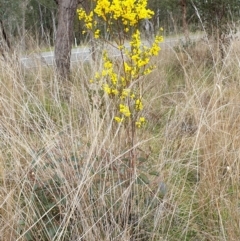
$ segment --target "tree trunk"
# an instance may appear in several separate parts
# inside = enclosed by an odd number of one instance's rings
[[[78,0],[58,0],[58,24],[55,43],[55,59],[58,76],[63,80],[65,80],[69,79],[70,75],[70,64],[71,52],[73,36],[73,28],[74,18],[76,13],[77,5]]]
[[[56,22],[55,15],[53,10],[51,10],[52,23],[53,27],[53,40],[57,39],[56,38],[56,31],[57,33]]]
[[[41,36],[40,39],[40,44],[43,39],[44,37],[44,29],[43,16],[41,6],[38,2],[39,11],[40,19]]]
[[[189,37],[189,32],[187,20],[187,5],[186,0],[180,0],[180,2],[182,10],[182,23],[184,35],[185,37],[186,43],[189,42],[190,38]]]
[[[175,20],[173,16],[173,13],[170,11],[168,11],[168,13],[172,22],[173,26],[174,34],[178,34],[176,21]]]
[[[22,23],[21,29],[22,27],[21,34],[21,50],[24,52],[26,49],[26,14],[27,6],[29,3],[29,1],[28,0],[22,1],[21,2],[21,6],[20,4],[22,13],[21,19],[22,17],[22,21],[21,25]]]
[[[4,58],[6,57],[5,54],[9,52],[10,48],[10,42],[8,38],[7,39],[7,34],[6,34],[2,20],[0,20],[0,53]]]

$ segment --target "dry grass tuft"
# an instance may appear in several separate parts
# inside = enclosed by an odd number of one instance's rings
[[[128,170],[126,160],[129,150],[125,135],[121,128],[112,131],[111,122],[107,113],[103,116],[99,116],[98,96],[93,96],[94,103],[89,100],[89,81],[97,68],[88,64],[81,64],[73,68],[72,83],[58,83],[53,70],[42,66],[24,71],[13,57],[6,61],[0,61],[0,77],[1,81],[0,96],[0,182],[0,240],[25,240],[29,241],[38,240],[163,240],[238,240],[240,234],[239,221],[240,127],[239,62],[239,43],[235,42],[231,47],[224,60],[217,63],[211,54],[210,47],[204,43],[196,43],[185,49],[163,50],[158,58],[158,68],[147,78],[145,96],[145,110],[148,121],[147,126],[139,132],[139,139],[136,148],[139,156],[135,180],[131,183],[126,178]],[[128,211],[127,204],[130,197],[132,201],[132,210]]]

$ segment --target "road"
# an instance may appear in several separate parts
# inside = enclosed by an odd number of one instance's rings
[[[21,57],[20,60],[24,67],[28,68],[32,68],[36,67],[40,64],[50,66],[54,65],[54,51],[50,51],[48,52],[36,53],[28,55],[28,56]],[[82,62],[89,60],[91,55],[90,56],[90,51],[88,47],[79,47],[75,49],[72,49],[71,58],[71,62],[75,62],[84,61]]]
[[[22,64],[25,68],[33,68],[39,66],[39,64],[43,65],[50,66],[54,65],[54,52],[52,51],[48,51],[50,52],[34,53],[20,58],[20,60]],[[83,46],[76,48],[72,49],[71,58],[71,63],[75,63],[89,61],[92,59],[91,56],[91,52],[89,46]],[[183,37],[168,37],[160,45],[162,49],[167,48],[172,48],[178,43],[182,41],[183,41]],[[193,37],[192,36],[191,40],[195,40],[201,38],[201,35],[197,35]],[[113,50],[113,54],[114,56],[114,51]],[[115,56],[118,56],[117,53]]]

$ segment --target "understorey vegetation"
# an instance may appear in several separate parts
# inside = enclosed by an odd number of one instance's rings
[[[79,8],[78,13],[78,21],[82,21],[83,31],[104,46],[97,53],[96,58],[73,64],[71,71],[71,81],[60,81],[54,68],[39,63],[35,68],[26,68],[20,64],[17,52],[6,53],[0,60],[0,203],[0,240],[13,241],[87,241],[98,240],[102,241],[123,240],[159,241],[164,240],[177,241],[181,240],[192,241],[200,240],[209,241],[234,241],[240,238],[239,217],[240,135],[239,80],[240,42],[236,39],[231,40],[222,57],[212,38],[192,40],[194,36],[189,35],[190,41],[183,45],[180,41],[170,47],[168,38],[163,38],[164,29],[159,29],[158,34],[148,43],[144,38],[144,33],[139,29],[141,18],[150,18],[154,16],[144,0],[140,0],[141,6],[130,4],[136,1],[113,1],[116,5],[108,5],[108,0],[100,0],[94,7],[92,12]],[[117,38],[108,41],[95,22],[97,18],[98,23],[105,23]],[[117,5],[120,2],[126,2],[126,9],[132,14],[123,16]],[[117,56],[112,55],[112,51],[118,51]],[[119,32],[112,28],[117,25]]]

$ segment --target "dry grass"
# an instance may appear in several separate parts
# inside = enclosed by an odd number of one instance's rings
[[[23,70],[14,58],[1,62],[0,115],[0,182],[0,240],[6,241],[27,240],[105,240],[212,240],[238,240],[240,236],[239,217],[240,132],[239,57],[239,43],[234,43],[223,62],[214,60],[208,46],[202,42],[177,51],[163,50],[158,59],[158,69],[146,79],[145,112],[148,119],[148,125],[138,133],[138,142],[135,148],[140,158],[137,166],[136,179],[130,183],[126,178],[128,167],[125,159],[130,150],[124,133],[121,128],[113,132],[107,111],[103,117],[99,116],[98,96],[93,96],[94,104],[89,101],[89,88],[88,81],[98,67],[85,64],[73,67],[73,82],[65,84],[57,82],[54,71],[45,67]],[[129,214],[127,206],[131,196],[132,208]],[[164,185],[168,186],[166,193]]]

